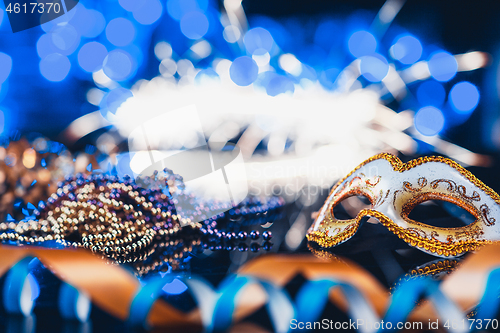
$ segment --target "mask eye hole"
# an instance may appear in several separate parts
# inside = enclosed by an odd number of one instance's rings
[[[409,219],[423,223],[432,226],[443,228],[452,228],[463,227],[476,221],[476,217],[467,210],[453,203],[443,200],[435,199],[433,200],[426,200],[415,206],[408,215]]]
[[[354,219],[358,214],[361,210],[371,208],[371,203],[369,198],[365,196],[361,195],[353,195],[345,198],[336,204],[332,209],[333,216],[338,220],[347,220]]]

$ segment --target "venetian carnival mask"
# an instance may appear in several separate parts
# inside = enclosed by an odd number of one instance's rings
[[[422,157],[404,164],[394,155],[382,153],[365,161],[335,185],[307,235],[307,239],[325,248],[333,247],[348,240],[356,233],[363,217],[373,217],[408,244],[430,254],[442,257],[454,257],[476,249],[480,246],[500,240],[500,229],[497,220],[500,215],[500,196],[479,180],[471,173],[452,160],[441,157]],[[443,200],[454,204],[466,210],[475,217],[475,221],[467,226],[450,228],[436,227],[410,219],[409,214],[417,205],[429,200]],[[340,220],[333,215],[333,208],[346,198],[357,195],[366,196],[369,200],[372,207],[360,211],[354,219]]]

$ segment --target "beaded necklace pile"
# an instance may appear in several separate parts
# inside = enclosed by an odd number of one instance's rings
[[[248,199],[237,207],[232,208],[229,204],[215,201],[207,202],[200,201],[184,190],[182,178],[165,169],[159,185],[141,189],[131,178],[118,179],[118,177],[99,174],[86,175],[82,174],[68,178],[60,184],[57,191],[45,202],[41,202],[33,214],[39,218],[13,222],[0,223],[0,241],[14,242],[19,245],[26,244],[41,244],[88,249],[94,253],[110,259],[116,263],[137,263],[136,269],[140,274],[148,272],[180,260],[186,252],[192,251],[194,247],[210,247],[212,243],[212,249],[232,249],[232,241],[245,241],[248,236],[246,232],[226,232],[217,230],[217,221],[228,215],[232,218],[271,211],[283,206],[284,202],[281,198],[273,197],[264,202],[256,198]],[[158,248],[169,248],[176,251],[161,255],[147,265],[142,264]],[[180,200],[191,203],[189,210],[178,211],[175,205]],[[257,231],[252,231],[249,237],[255,240],[261,236]],[[264,241],[269,241],[272,236],[270,232],[263,232]],[[149,179],[145,182],[154,182],[156,179]],[[262,248],[270,247],[268,243]],[[204,222],[191,222],[195,220]]]

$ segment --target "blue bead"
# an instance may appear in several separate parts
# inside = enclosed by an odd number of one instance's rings
[[[262,235],[264,240],[268,240],[272,239],[272,235],[271,231],[265,231]]]
[[[273,243],[271,242],[266,242],[264,243],[262,248],[266,251],[270,251],[272,249],[273,245]]]
[[[259,239],[260,235],[259,231],[255,230],[252,230],[250,234],[250,238],[253,240],[255,240]]]
[[[240,231],[238,234],[238,239],[242,241],[245,241],[246,240],[248,236],[247,232],[243,231]]]
[[[253,252],[258,252],[260,249],[260,245],[257,243],[252,243],[250,247],[250,250]]]

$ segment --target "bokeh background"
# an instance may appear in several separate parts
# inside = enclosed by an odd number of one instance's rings
[[[1,87],[0,102],[2,134],[9,136],[16,131],[23,133],[36,131],[55,139],[77,118],[103,108],[103,102],[109,94],[120,103],[128,94],[116,88],[130,89],[140,80],[150,80],[158,76],[189,82],[204,71],[208,75],[217,75],[216,66],[222,58],[231,62],[240,57],[254,57],[254,63],[240,61],[243,78],[233,78],[237,85],[247,84],[246,78],[256,86],[264,86],[266,93],[273,96],[283,93],[292,94],[302,78],[321,85],[324,90],[331,92],[338,90],[338,76],[353,60],[376,53],[381,57],[366,59],[368,73],[354,89],[363,89],[380,79],[387,72],[386,65],[391,64],[400,72],[417,62],[430,60],[435,55],[454,55],[474,51],[488,52],[489,56],[486,68],[454,74],[454,63],[448,57],[450,74],[440,78],[431,71],[431,78],[407,84],[408,94],[404,99],[395,101],[382,94],[382,101],[396,111],[411,109],[415,111],[430,105],[440,110],[445,119],[443,127],[432,129],[446,138],[472,150],[491,153],[498,151],[498,49],[497,18],[500,8],[494,0],[478,3],[443,1],[407,1],[389,26],[377,27],[374,20],[384,1],[251,1],[238,1],[186,0],[96,1],[84,0],[72,11],[61,18],[38,27],[14,34],[10,30],[5,8],[0,13],[1,48],[0,73]],[[282,67],[288,53],[293,55],[291,67],[296,58],[304,68],[298,76]],[[260,62],[268,62],[270,68],[265,71],[260,68],[258,78],[252,78],[252,68]],[[269,72],[280,77],[269,84],[263,77]],[[429,115],[441,121],[435,110],[430,110]],[[404,2],[395,2],[394,12]],[[457,85],[465,81],[473,85]]]
[[[274,247],[263,245],[260,252],[244,244],[229,249],[210,244],[179,259],[179,269],[203,276],[215,284],[257,255],[270,252],[310,252],[304,237],[315,212],[320,208],[331,186],[365,159],[382,151],[394,153],[404,161],[423,155],[438,154],[456,159],[498,192],[500,188],[497,172],[500,159],[500,42],[499,27],[500,5],[497,1],[307,0],[81,0],[73,10],[57,19],[34,28],[16,33],[11,32],[5,6],[0,2],[0,154],[2,160],[0,212],[10,221],[30,216],[56,187],[47,185],[77,172],[99,172],[122,175],[141,171],[152,156],[159,159],[164,152],[193,149],[202,135],[207,142],[237,143],[245,160],[250,193],[266,197],[277,194],[287,201],[284,211],[260,216],[246,225],[235,223],[234,230],[272,231]],[[360,233],[359,242],[338,251],[367,268],[388,287],[417,262],[435,260],[412,252],[405,256],[397,254],[401,267],[386,252],[402,242],[386,241],[377,225],[368,224]],[[150,134],[154,142],[149,151],[131,151],[130,134],[146,122],[152,122],[167,114]],[[167,113],[195,104],[202,130]],[[183,283],[169,291],[175,296],[187,290]],[[439,216],[432,210],[421,215]]]

